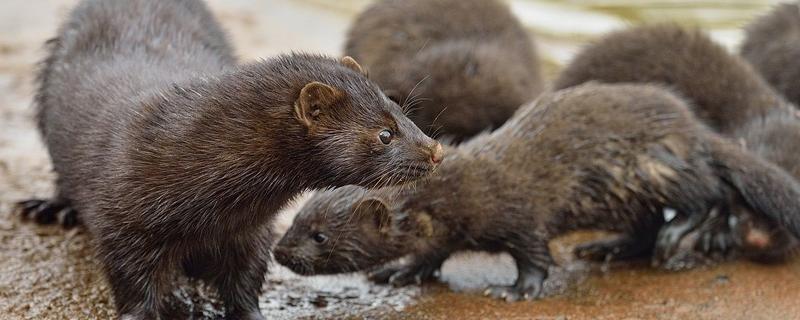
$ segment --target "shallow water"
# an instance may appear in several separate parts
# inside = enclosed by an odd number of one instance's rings
[[[544,319],[800,319],[799,258],[786,265],[764,266],[742,261],[681,273],[668,273],[650,269],[645,263],[596,265],[575,261],[569,253],[572,246],[593,236],[579,233],[551,244],[561,266],[547,286],[550,297],[540,301],[510,304],[486,299],[479,294],[484,285],[513,282],[516,270],[508,255],[461,254],[445,262],[440,283],[400,289],[368,284],[362,275],[300,277],[279,266],[274,267],[259,303],[269,319],[328,318],[455,319],[469,318]],[[40,227],[24,223],[11,216],[11,203],[34,195],[44,197],[53,191],[48,158],[31,121],[32,74],[35,62],[42,57],[41,44],[55,33],[56,26],[76,0],[4,0],[0,2],[0,314],[2,319],[62,319],[109,318],[114,314],[110,295],[82,230],[64,231],[56,227]],[[546,72],[551,76],[586,42],[603,33],[634,23],[673,20],[707,27],[715,39],[733,50],[742,36],[738,28],[766,9],[772,1],[730,1],[606,0],[536,1],[512,0],[510,5],[537,39]],[[350,19],[371,1],[361,0],[211,0],[211,7],[228,30],[241,57],[246,60],[292,50],[339,54]],[[173,302],[185,306],[192,301],[189,311],[196,318],[219,316],[219,306],[209,289],[187,285],[173,294]],[[277,223],[278,230],[286,230],[295,207],[288,209]]]

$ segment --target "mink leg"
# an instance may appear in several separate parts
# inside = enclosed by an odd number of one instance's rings
[[[101,248],[100,252],[118,311],[121,319],[129,320],[150,319],[167,319],[162,304],[163,293],[167,290],[163,286],[168,283],[167,279],[163,279],[164,272],[162,272],[163,264],[161,259],[164,248],[151,248],[147,251],[129,246],[127,247]]]
[[[449,257],[450,253],[436,252],[412,257],[410,262],[400,265],[390,265],[381,267],[368,275],[369,279],[376,283],[389,284],[398,287],[414,284],[418,285],[435,278],[435,274],[441,267],[444,261]]]
[[[218,270],[217,275],[213,280],[225,305],[227,319],[264,319],[259,309],[258,300],[268,270],[269,254],[272,236],[268,230],[260,234],[244,238],[225,244],[222,248],[222,254],[217,264]]]
[[[483,294],[499,299],[503,299],[509,302],[537,299],[541,294],[544,282],[548,275],[548,268],[555,264],[547,246],[547,241],[533,241],[527,244],[523,243],[515,244],[509,251],[513,258],[515,259],[518,271],[518,277],[514,284],[510,286],[493,286],[487,289]]]

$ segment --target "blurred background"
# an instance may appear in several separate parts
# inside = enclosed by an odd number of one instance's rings
[[[800,314],[799,263],[773,267],[740,262],[677,274],[664,274],[639,265],[606,270],[557,297],[541,301],[509,305],[472,294],[452,294],[448,287],[468,291],[491,282],[511,282],[515,274],[512,262],[505,256],[467,255],[446,262],[443,272],[446,285],[432,285],[419,288],[395,289],[370,285],[360,276],[301,278],[276,265],[260,305],[269,318],[321,317],[414,318],[440,319],[449,317],[510,318],[579,319],[790,319]],[[49,160],[33,126],[31,106],[35,65],[42,58],[44,41],[55,34],[57,26],[78,0],[0,0],[0,319],[58,319],[107,318],[113,316],[108,291],[88,247],[87,236],[79,229],[66,232],[56,227],[39,227],[19,222],[11,213],[12,202],[33,196],[46,197],[53,191]],[[551,79],[584,43],[606,32],[637,23],[670,20],[706,28],[713,38],[734,51],[742,36],[740,28],[779,1],[769,0],[577,0],[559,1],[509,0],[511,8],[536,39],[546,76]],[[371,0],[208,0],[210,6],[228,32],[243,61],[293,50],[340,54],[348,24]],[[195,301],[197,316],[215,316],[218,305],[202,290],[175,292],[177,300]],[[286,230],[295,209],[289,208],[278,223],[278,230]],[[560,261],[569,270],[583,267],[570,261]],[[555,249],[564,254],[568,247]]]

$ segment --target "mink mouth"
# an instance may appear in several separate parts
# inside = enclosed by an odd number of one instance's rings
[[[401,172],[402,176],[400,180],[414,180],[423,177],[434,170],[435,166],[425,163],[414,163],[410,164],[403,164],[399,166],[397,170]]]
[[[436,169],[436,166],[423,162],[418,162],[414,163],[402,163],[398,165],[393,169],[380,175],[379,177],[368,180],[364,185],[369,188],[381,188],[391,186],[398,186],[407,184],[428,176],[432,172]]]
[[[397,182],[401,184],[414,181],[425,177],[435,170],[437,166],[429,164],[425,162],[416,162],[414,163],[405,163],[398,165],[394,172],[398,177]]]
[[[306,276],[308,275],[312,275],[314,270],[310,264],[307,260],[288,253],[284,250],[277,249],[279,250],[274,250],[274,259],[277,263],[286,267],[292,271],[297,274]]]
[[[280,259],[275,259],[278,263],[286,267],[296,274],[303,276],[326,275],[354,272],[340,266],[336,263],[332,261],[327,261],[324,265],[320,266],[319,265],[315,266],[315,263],[305,259],[298,259],[294,257],[287,257]]]
[[[312,269],[307,262],[303,261],[299,261],[295,259],[276,259],[278,263],[286,267],[295,273],[299,275],[308,276],[315,274]]]

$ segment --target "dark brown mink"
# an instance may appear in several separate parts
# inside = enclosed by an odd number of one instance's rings
[[[794,107],[776,92],[741,58],[731,54],[698,29],[680,27],[674,24],[657,24],[637,27],[612,33],[594,42],[577,55],[555,82],[555,89],[565,88],[589,81],[659,83],[671,86],[692,102],[694,112],[717,131],[732,139],[739,141],[756,154],[780,166],[796,177],[800,177],[800,147],[792,137],[800,137],[800,127]],[[710,220],[687,220],[681,215],[663,231],[663,240],[658,243],[657,258],[667,268],[673,269],[691,267],[694,263],[674,257],[686,254],[705,253],[726,256],[730,253],[740,253],[761,260],[782,260],[794,251],[796,241],[772,221],[759,221],[765,218],[743,211],[744,206],[725,203],[725,209],[716,215],[706,215]],[[766,243],[748,243],[749,232],[772,235],[773,240]],[[688,252],[689,244],[695,244],[700,252]],[[741,221],[740,225],[729,225]]]
[[[762,117],[777,107],[786,103],[752,68],[748,63],[739,57],[730,54],[721,46],[715,43],[700,29],[683,27],[670,23],[639,26],[613,32],[594,41],[575,56],[554,82],[554,89],[558,90],[594,80],[608,83],[629,82],[665,84],[676,90],[692,102],[694,112],[712,128],[726,135],[732,135],[744,124],[755,118]]]
[[[49,54],[39,75],[38,122],[57,174],[57,196],[32,210],[70,207],[77,211],[92,237],[121,319],[173,319],[161,299],[173,289],[168,276],[177,272],[202,279],[217,288],[229,319],[262,319],[257,298],[262,289],[272,238],[270,223],[277,211],[302,190],[354,184],[371,187],[393,185],[427,175],[442,159],[441,146],[418,129],[394,102],[390,101],[350,57],[339,60],[312,54],[291,54],[237,66],[225,35],[202,1],[193,0],[91,0],[80,2],[60,29],[57,38],[49,42]]]
[[[757,71],[775,88],[785,97],[796,105],[800,103],[800,90],[797,85],[800,81],[800,29],[800,2],[779,4],[771,12],[757,19],[745,28],[746,35],[740,50],[741,55],[754,66]]]
[[[537,96],[543,88],[536,49],[531,37],[503,2],[492,0],[383,0],[372,5],[359,16],[349,30],[345,52],[364,64],[371,78],[384,88],[389,96],[411,110],[410,117],[421,128],[430,134],[439,133],[455,141],[462,141],[483,131],[497,128],[509,118],[519,106]]]
[[[504,125],[492,133],[479,136],[446,152],[446,159],[436,173],[419,181],[413,189],[384,188],[377,190],[340,189],[316,194],[301,211],[275,249],[276,261],[304,275],[347,272],[369,269],[406,255],[411,255],[409,264],[397,268],[392,266],[373,272],[373,279],[401,285],[429,278],[451,253],[460,250],[506,251],[516,260],[518,278],[512,286],[490,287],[485,294],[509,300],[538,297],[549,267],[554,265],[548,246],[549,240],[571,230],[590,229],[617,232],[622,236],[607,244],[621,250],[620,255],[635,255],[652,250],[656,235],[664,220],[662,212],[666,206],[693,215],[705,215],[716,203],[737,195],[754,211],[774,218],[798,235],[800,231],[800,185],[783,170],[743,150],[735,143],[721,137],[697,120],[682,99],[669,91],[653,85],[589,83],[576,87],[542,95],[536,101],[524,106]]]

